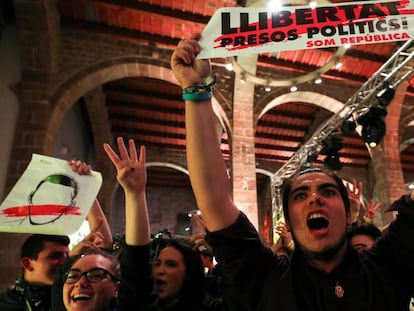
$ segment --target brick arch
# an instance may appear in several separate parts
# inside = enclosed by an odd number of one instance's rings
[[[301,102],[313,104],[326,109],[334,113],[336,113],[343,107],[343,103],[331,97],[315,92],[303,91],[293,92],[283,94],[275,98],[266,105],[259,114],[258,119],[268,111],[277,106],[284,103],[293,102]]]
[[[94,65],[73,76],[68,80],[63,83],[53,92],[52,99],[55,103],[48,125],[47,131],[53,138],[56,136],[57,130],[67,110],[81,97],[87,93],[101,85],[114,80],[131,77],[147,77],[168,81],[176,85],[176,81],[172,72],[169,68],[147,64],[147,59],[142,57],[128,57],[114,60],[110,60],[100,63]],[[52,138],[51,142],[55,141]],[[53,146],[49,146],[51,149]]]
[[[173,163],[167,162],[147,162],[146,165],[146,167],[166,167],[171,168],[178,171],[183,173],[187,175],[189,175],[188,169],[184,167]]]
[[[52,152],[54,143],[58,129],[66,113],[73,104],[80,98],[95,93],[104,84],[110,81],[131,77],[146,77],[159,79],[168,81],[175,84],[176,82],[171,70],[169,68],[162,66],[148,64],[148,59],[144,57],[124,57],[97,63],[77,73],[54,89],[50,98],[50,103],[53,108],[48,119],[45,120],[47,129],[48,139],[44,141],[44,150]],[[96,152],[97,169],[102,172],[105,176],[99,196],[100,201],[107,217],[111,219],[111,213],[113,198],[116,188],[115,176],[112,165],[107,160],[105,155],[101,152]],[[99,150],[104,142],[110,141],[110,135],[109,124],[102,125],[101,114],[94,113],[95,109],[90,112],[90,121],[92,128],[98,130],[93,132],[108,133],[105,135],[100,135],[95,141],[95,150]],[[106,110],[100,109],[101,113]]]

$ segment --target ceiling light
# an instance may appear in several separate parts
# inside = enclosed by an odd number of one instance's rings
[[[230,61],[230,63],[226,63],[225,66],[226,70],[231,71],[233,71],[233,65]]]
[[[294,85],[290,87],[290,91],[292,92],[296,92],[298,89],[296,85]]]
[[[313,0],[309,1],[309,7],[311,8],[315,8],[317,5],[317,1]]]
[[[314,83],[317,84],[321,84],[322,83],[322,79],[319,77],[315,79]]]
[[[265,89],[266,92],[270,92],[271,91],[271,87],[270,86],[266,86]]]
[[[343,65],[342,62],[338,61],[335,66],[336,69],[340,69],[342,66]]]

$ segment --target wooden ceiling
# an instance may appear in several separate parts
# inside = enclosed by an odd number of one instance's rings
[[[245,1],[227,0],[149,0],[145,1],[121,0],[59,0],[62,27],[73,28],[115,38],[119,40],[138,42],[170,50],[176,46],[180,39],[186,38],[193,32],[201,32],[210,18],[219,7],[245,5]],[[140,77],[109,82],[104,87],[108,111],[114,137],[121,135],[135,138],[138,143],[167,149],[173,152],[184,154],[185,150],[184,109],[180,88],[165,81]],[[332,116],[332,112],[312,104],[301,102],[292,102],[280,105],[270,110],[260,118],[255,132],[256,160],[259,168],[264,163],[279,167],[290,158],[311,135],[321,122]],[[332,83],[327,85],[343,85],[356,91],[393,53],[399,43],[352,46],[341,59],[342,67],[333,68],[323,75],[323,80]],[[322,66],[334,55],[337,49],[311,49],[296,51],[283,52],[259,56],[257,66],[258,75],[274,77],[290,77],[304,74],[313,71]],[[346,167],[363,168],[369,164],[370,156],[366,146],[358,134],[352,134],[343,138],[344,147],[340,151],[341,161]],[[169,168],[154,168],[149,171],[150,182],[174,185],[188,184],[188,180],[184,174]],[[414,172],[414,149],[411,145],[403,151],[403,169]],[[225,71],[217,60],[215,68],[227,77],[226,83],[230,84],[234,83],[234,73]],[[263,86],[257,86],[255,97],[257,101],[266,96]],[[223,134],[223,154],[229,157],[229,147],[227,143],[227,136]],[[322,84],[319,88],[329,87]]]

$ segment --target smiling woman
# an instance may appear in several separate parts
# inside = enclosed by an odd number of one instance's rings
[[[99,253],[93,253],[83,256],[76,260],[66,275],[65,282],[63,288],[63,299],[65,306],[68,311],[81,310],[105,310],[109,308],[111,310],[115,307],[118,294],[118,281],[120,278],[120,270],[118,260],[114,257],[108,254],[103,252]]]

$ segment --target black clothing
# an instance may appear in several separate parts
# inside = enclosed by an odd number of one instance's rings
[[[341,264],[330,273],[317,270],[309,265],[300,250],[296,248],[290,259],[275,256],[270,249],[262,243],[256,230],[244,214],[240,214],[236,222],[229,227],[219,231],[208,233],[207,240],[213,248],[216,257],[226,275],[252,310],[265,311],[271,310],[286,311],[330,311],[335,310],[348,311],[397,311],[408,310],[414,274],[414,202],[404,196],[394,203],[399,212],[396,220],[390,224],[388,231],[378,240],[371,250],[362,255],[350,247]]]
[[[0,294],[0,311],[49,311],[51,306],[50,307],[51,286],[37,286],[31,285],[24,281],[21,275],[15,282],[15,284],[11,286],[5,291]]]
[[[198,308],[190,307],[181,301],[167,308],[162,308],[159,302],[152,271],[150,246],[127,246],[121,256],[121,285],[119,293],[119,311],[124,311],[128,310],[135,311],[194,311],[224,311],[222,300],[212,298],[206,295]],[[127,274],[124,273],[126,270]]]

